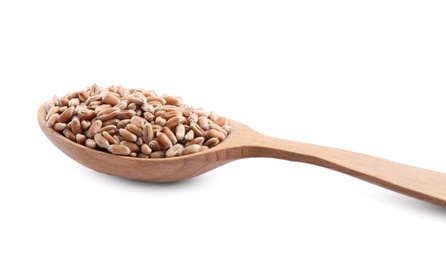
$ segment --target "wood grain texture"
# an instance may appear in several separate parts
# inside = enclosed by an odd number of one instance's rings
[[[281,159],[312,164],[347,174],[360,179],[403,194],[435,204],[446,206],[446,174],[419,168],[364,154],[339,149],[265,136],[238,122],[230,120],[232,131],[222,143],[211,149],[194,154],[179,157],[158,159],[145,159],[114,155],[85,147],[69,140],[46,125],[44,104],[38,109],[38,122],[41,129],[48,139],[64,153],[79,163],[98,172],[125,178],[145,181],[160,182],[179,181],[197,176],[235,160],[253,157],[264,157]]]

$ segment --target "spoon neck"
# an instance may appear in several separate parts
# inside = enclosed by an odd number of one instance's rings
[[[268,136],[261,134],[256,134],[250,138],[246,137],[244,140],[244,145],[242,149],[242,155],[244,158],[255,157],[264,157],[288,160],[293,161],[309,163],[315,163],[311,160],[318,159],[318,155],[319,147],[316,145],[304,143]]]

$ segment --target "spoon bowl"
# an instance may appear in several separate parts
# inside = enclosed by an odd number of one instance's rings
[[[169,182],[185,180],[199,175],[238,159],[257,157],[273,158],[312,164],[334,170],[403,194],[435,204],[446,206],[446,174],[440,173],[403,164],[372,156],[340,149],[276,138],[260,134],[243,124],[233,120],[229,120],[232,131],[223,142],[210,149],[193,154],[176,157],[155,159],[138,158],[127,156],[120,156],[86,147],[68,139],[47,125],[46,121],[45,103],[39,109],[37,114],[39,126],[48,139],[59,149],[68,156],[82,165],[98,172],[129,179],[154,182]]]
[[[102,173],[124,178],[143,181],[158,182],[167,182],[180,181],[194,177],[204,173],[237,159],[236,157],[230,155],[237,150],[237,134],[245,131],[242,129],[247,127],[230,119],[231,128],[236,132],[230,134],[222,143],[208,150],[193,154],[176,157],[164,158],[139,158],[127,156],[121,156],[90,148],[72,141],[67,138],[47,125],[45,117],[45,105],[42,105],[38,111],[38,122],[41,129],[48,139],[60,150],[68,156],[82,165],[95,171]]]

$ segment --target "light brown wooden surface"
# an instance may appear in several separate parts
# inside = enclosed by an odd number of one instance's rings
[[[125,178],[145,181],[162,182],[179,181],[197,176],[232,161],[244,158],[255,157],[267,157],[307,163],[323,167],[350,175],[363,180],[409,196],[440,205],[446,206],[446,174],[441,173],[406,165],[372,156],[339,149],[275,138],[263,135],[240,123],[230,120],[232,131],[223,143],[209,150],[190,155],[172,158],[156,159],[145,159],[114,155],[85,147],[69,140],[46,125],[44,105],[38,110],[38,119],[39,125],[43,132],[54,145],[67,155],[79,163],[98,172]]]

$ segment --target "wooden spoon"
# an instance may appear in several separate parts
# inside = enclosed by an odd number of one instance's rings
[[[232,131],[222,143],[208,150],[185,156],[159,159],[147,159],[113,155],[109,153],[92,149],[74,142],[68,139],[48,126],[45,119],[45,105],[42,105],[38,111],[38,121],[41,129],[50,141],[64,153],[79,163],[98,172],[130,179],[155,182],[168,182],[185,180],[196,176],[238,159],[254,157],[267,157],[307,163],[328,168],[343,173],[403,194],[439,205],[446,206],[446,174],[441,173],[406,165],[372,156],[344,150],[265,136],[238,122],[229,119]]]

